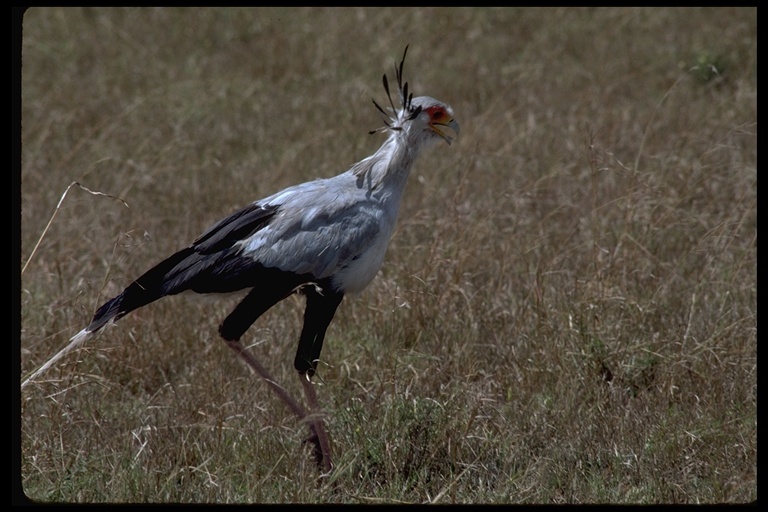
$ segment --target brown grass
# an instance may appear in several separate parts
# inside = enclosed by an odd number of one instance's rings
[[[38,502],[216,502],[696,503],[749,502],[757,499],[756,340],[756,8],[578,9],[67,9],[37,8],[24,13],[22,86],[21,265],[25,264],[71,181],[128,202],[71,189],[21,277],[21,377],[29,375],[86,325],[96,307],[161,258],[189,243],[212,222],[249,202],[300,181],[335,174],[375,150],[382,138],[365,134],[380,124],[370,97],[382,98],[380,80],[410,42],[405,73],[413,91],[451,102],[463,131],[457,144],[434,149],[417,162],[383,270],[363,296],[345,300],[329,332],[320,372],[320,393],[337,456],[333,485],[315,486],[315,469],[294,418],[216,336],[216,328],[237,299],[195,300],[187,296],[167,298],[130,315],[23,390],[21,397],[21,483],[26,497]],[[275,307],[247,333],[254,351],[292,392],[300,393],[291,364],[303,308],[297,297]]]

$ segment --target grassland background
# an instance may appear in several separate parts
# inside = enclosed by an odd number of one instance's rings
[[[23,15],[22,69],[21,264],[26,264],[67,186],[73,181],[126,202],[72,188],[21,278],[20,378],[30,374],[87,324],[95,308],[164,256],[188,244],[217,218],[293,183],[333,175],[376,150],[383,137],[366,133],[381,124],[370,98],[383,101],[381,77],[411,44],[404,71],[413,91],[451,103],[463,130],[457,145],[440,145],[417,161],[404,200],[399,224],[380,275],[361,296],[345,300],[329,331],[318,380],[336,455],[336,471],[319,486],[309,452],[300,445],[306,431],[218,338],[216,328],[238,299],[168,298],[132,314],[50,370],[20,394],[21,485],[27,498],[41,502],[193,502],[686,503],[749,502],[757,499],[756,212],[756,8],[333,9],[324,8],[176,9],[35,8]],[[271,309],[246,335],[252,349],[292,393],[301,393],[291,366],[304,306],[297,297]]]

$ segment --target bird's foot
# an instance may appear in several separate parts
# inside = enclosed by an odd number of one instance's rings
[[[310,435],[304,439],[303,444],[312,444],[312,453],[318,468],[322,470],[324,467],[324,459],[323,452],[318,434],[314,425],[310,425]]]

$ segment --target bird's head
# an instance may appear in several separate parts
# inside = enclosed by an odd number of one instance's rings
[[[408,83],[402,80],[402,70],[408,46],[406,46],[401,62],[395,69],[401,108],[396,108],[392,99],[387,76],[383,74],[383,83],[391,108],[390,112],[385,111],[374,99],[373,102],[377,109],[385,116],[384,120],[385,126],[370,132],[371,134],[383,131],[392,131],[396,132],[406,130],[411,135],[423,140],[437,140],[438,136],[450,144],[454,138],[458,137],[460,130],[452,109],[448,104],[427,96],[414,97],[408,93]]]
[[[402,125],[411,124],[408,128],[410,131],[417,130],[421,132],[423,136],[430,137],[440,137],[450,145],[453,139],[458,137],[460,130],[452,109],[449,105],[433,98],[426,96],[422,96],[413,99],[411,105],[414,111],[418,111],[418,115],[404,115],[402,109],[398,114],[398,118],[402,118]]]

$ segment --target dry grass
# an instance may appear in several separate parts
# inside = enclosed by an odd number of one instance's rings
[[[381,274],[361,297],[344,302],[329,332],[319,376],[337,458],[333,482],[316,488],[314,463],[301,445],[304,429],[218,338],[215,328],[236,302],[172,297],[135,312],[23,390],[21,404],[21,483],[26,497],[39,502],[215,502],[700,503],[756,501],[756,338],[756,9],[65,9],[41,8],[24,14],[22,89],[21,256],[24,266],[67,186],[74,181],[127,202],[72,189],[21,277],[21,376],[27,376],[87,324],[94,309],[160,258],[192,241],[208,225],[237,207],[299,181],[336,174],[374,150],[382,139],[365,133],[380,124],[370,97],[382,98],[380,79],[410,42],[405,72],[413,90],[452,103],[463,131],[459,142],[424,154],[411,177],[399,225]],[[303,308],[298,298],[276,306],[248,332],[254,352],[297,394],[292,360]]]

